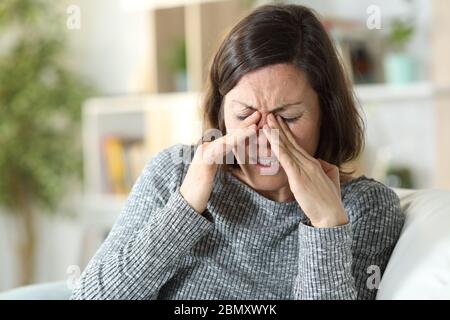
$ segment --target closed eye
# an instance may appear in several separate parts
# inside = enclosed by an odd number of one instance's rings
[[[298,120],[301,116],[296,116],[298,117],[289,118],[281,117],[286,123],[292,123]]]
[[[292,118],[284,117],[280,117],[287,123],[292,123],[298,120],[301,116],[296,116],[298,117],[290,117]],[[245,120],[248,116],[250,116],[250,114],[248,115],[239,115],[238,114],[237,119],[241,121]]]
[[[238,119],[241,121],[245,120],[249,115],[243,115],[241,116],[237,116],[237,120]]]
[[[238,119],[242,121],[246,119],[248,117],[253,114],[253,111],[245,110],[245,111],[241,113],[242,114],[236,116],[237,118]]]

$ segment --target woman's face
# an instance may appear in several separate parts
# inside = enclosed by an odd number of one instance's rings
[[[320,109],[317,95],[310,85],[304,73],[291,64],[276,64],[259,69],[244,75],[235,87],[226,94],[224,104],[224,119],[227,132],[237,128],[243,120],[254,112],[260,112],[260,119],[258,123],[258,137],[252,141],[257,144],[256,148],[257,152],[252,152],[258,159],[259,149],[266,145],[266,158],[270,157],[275,158],[271,151],[270,146],[264,133],[260,130],[267,121],[267,114],[280,115],[290,129],[298,145],[307,151],[310,155],[314,156],[318,145],[320,130]],[[288,184],[287,177],[281,165],[275,166],[280,168],[275,173],[267,174],[263,172],[266,168],[249,161],[248,140],[245,149],[245,159],[241,159],[238,152],[234,151],[237,159],[241,162],[240,166],[242,171],[239,175],[253,188],[260,191],[270,193],[285,188]]]

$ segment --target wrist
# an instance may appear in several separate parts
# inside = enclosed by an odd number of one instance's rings
[[[313,227],[320,228],[329,228],[341,226],[345,225],[349,223],[349,220],[345,210],[342,210],[337,213],[316,221],[311,220],[311,224]]]
[[[205,211],[207,202],[202,195],[197,192],[192,192],[192,188],[187,187],[186,189],[183,184],[179,190],[180,193],[184,200],[188,203],[190,207],[196,211],[197,213],[201,214]]]

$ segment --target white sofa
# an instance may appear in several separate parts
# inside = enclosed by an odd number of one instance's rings
[[[394,189],[400,198],[403,212],[407,217],[399,240],[393,252],[380,284],[378,292],[377,299],[387,300],[396,299],[450,299],[450,191],[436,190],[432,189],[418,190]]]
[[[394,299],[450,299],[450,191],[432,190],[419,190],[393,189],[400,197],[403,212],[406,216],[406,221],[400,238],[393,252],[379,287],[377,299],[389,300]],[[67,287],[66,282],[62,282],[50,283],[30,286],[16,289],[0,294],[0,299],[69,299],[70,291]]]

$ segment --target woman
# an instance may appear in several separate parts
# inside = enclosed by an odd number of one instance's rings
[[[111,232],[82,275],[79,286],[73,293],[73,299],[375,299],[378,283],[402,229],[403,221],[398,198],[393,191],[381,183],[363,176],[353,178],[341,169],[342,164],[357,157],[363,146],[363,126],[335,50],[325,30],[315,15],[305,7],[293,5],[261,6],[238,23],[225,38],[214,58],[210,71],[204,105],[205,125],[223,134],[195,146],[176,145],[161,152],[147,165],[134,187],[123,211]],[[231,154],[233,162],[219,164]],[[178,161],[192,157],[192,162]]]

